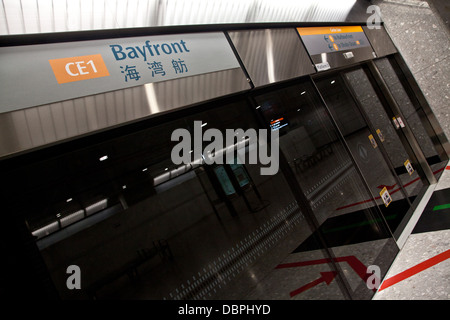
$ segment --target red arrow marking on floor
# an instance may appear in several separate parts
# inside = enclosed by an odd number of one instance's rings
[[[367,267],[358,259],[354,256],[346,256],[348,257],[336,258],[336,262],[346,261],[351,267],[359,276],[364,282],[367,282],[368,277],[369,279],[370,274],[367,273]],[[343,260],[338,260],[341,259]]]
[[[363,281],[367,282],[367,279],[371,276],[367,272],[367,268],[359,259],[354,256],[346,256],[344,257],[338,257],[333,259],[334,262],[347,262],[350,266],[358,275]],[[329,263],[333,260],[332,259],[327,258],[323,259],[296,262],[281,264],[276,267],[276,269],[300,267],[314,265]],[[319,283],[315,283],[320,279],[318,279],[292,292],[291,293],[291,297],[293,296],[292,293],[298,294],[318,284]],[[374,288],[373,291],[377,291]]]
[[[336,275],[336,272],[332,271],[328,272],[321,272],[320,271],[321,277],[297,289],[291,292],[290,293],[290,297],[293,297],[323,282],[324,282],[328,285],[332,282]]]
[[[347,256],[343,257],[334,258],[333,261],[338,262],[347,262],[352,268],[360,277],[362,280],[366,281],[370,275],[367,272],[367,267],[358,259],[354,256]],[[324,259],[312,260],[308,261],[304,261],[282,264],[278,265],[275,269],[288,268],[292,268],[306,266],[321,264],[330,263],[332,259],[326,258]]]
[[[445,260],[450,258],[450,249],[429,259],[422,262],[417,265],[410,268],[390,278],[385,280],[380,287],[379,292],[389,287],[410,277],[441,262]]]

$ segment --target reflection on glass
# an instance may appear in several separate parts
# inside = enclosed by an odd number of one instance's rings
[[[395,63],[388,58],[376,59],[375,63],[383,78],[388,86],[391,93],[396,101],[422,150],[437,179],[439,179],[448,160],[446,156],[440,156],[436,149],[443,149],[436,137],[436,134],[431,126],[423,109],[418,102],[416,98],[412,95],[405,78],[400,72],[398,68],[394,69]],[[408,93],[406,89],[409,89],[409,95]]]
[[[231,181],[228,176],[226,172],[224,167],[221,165],[214,168],[214,171],[216,175],[219,180],[221,186],[226,195],[228,196],[236,193]]]
[[[332,77],[317,80],[317,85],[332,115],[345,138],[346,142],[368,185],[370,191],[389,226],[392,233],[399,227],[400,223],[411,209],[409,200],[400,187],[398,179],[387,163],[381,151],[381,142],[376,132],[371,131],[351,95],[346,89],[344,82],[339,76],[334,76],[334,85],[329,85],[329,81]],[[380,192],[385,186],[392,197],[393,203],[386,207],[381,198]],[[355,91],[362,95],[368,90],[370,83],[362,81],[355,86]],[[387,117],[380,113],[380,117]],[[380,129],[386,130],[384,126]],[[395,146],[399,148],[402,146]]]
[[[293,254],[303,258],[321,248],[316,239],[321,235],[337,257],[351,256],[366,264],[379,264],[385,273],[396,249],[395,245],[381,215],[356,170],[348,152],[342,143],[329,116],[320,101],[312,85],[308,81],[300,84],[257,96],[256,100],[267,124],[271,126],[276,119],[283,119],[285,126],[271,129],[280,131],[280,148],[289,163],[291,170],[311,205],[315,218],[320,226],[318,231],[297,247]],[[348,289],[354,298],[367,298],[373,295],[362,280],[348,264],[338,264],[344,271]],[[342,124],[346,131],[359,130],[364,122],[346,122]],[[335,85],[336,79],[327,79],[328,86]]]
[[[206,166],[201,159],[194,159],[187,165],[174,165],[171,160],[171,150],[177,142],[171,140],[171,133],[178,128],[185,128],[192,131],[194,122],[201,120],[207,127],[221,130],[257,128],[253,115],[245,102],[236,102],[154,125],[132,127],[124,134],[109,134],[93,143],[63,148],[52,156],[47,155],[9,172],[4,177],[13,195],[5,204],[5,210],[26,216],[30,232],[36,233],[38,246],[62,298],[187,299],[290,299],[289,293],[302,285],[301,281],[277,282],[280,277],[301,273],[303,277],[315,277],[316,273],[309,270],[278,270],[276,266],[286,262],[295,248],[313,233],[310,229],[282,173],[271,176],[260,175],[260,164],[245,164],[250,146],[243,144],[239,147],[236,163]],[[78,265],[82,271],[83,290],[66,290],[66,267],[73,264]],[[336,281],[330,297],[337,298],[344,297]],[[326,258],[321,250],[314,255],[319,259]],[[233,194],[222,189],[224,180],[228,190],[235,190]],[[330,266],[325,262],[322,267],[329,270]]]
[[[396,131],[370,83],[368,77],[361,68],[353,71],[345,73],[345,76],[352,87],[359,89],[354,91],[359,102],[374,127],[378,129],[382,136],[383,141],[382,145],[385,149],[393,166],[399,178],[409,197],[415,197],[424,186],[417,172],[408,172],[404,162],[409,161],[409,157],[398,135],[398,131]],[[397,190],[398,187],[390,191]]]
[[[244,166],[245,165],[243,165],[239,163],[233,163],[235,164],[230,164],[231,169],[232,169],[235,176],[238,181],[240,186],[243,187],[247,186],[250,182],[250,179],[248,175]]]

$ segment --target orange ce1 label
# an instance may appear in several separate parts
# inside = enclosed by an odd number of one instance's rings
[[[109,73],[103,60],[101,54],[96,54],[94,55],[90,55],[57,59],[49,60],[49,62],[52,68],[56,78],[59,84],[102,77],[109,76]]]

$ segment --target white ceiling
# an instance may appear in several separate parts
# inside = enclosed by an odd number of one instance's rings
[[[179,25],[231,23],[276,22],[344,21],[357,0],[1,0],[0,13],[0,35],[58,32],[105,29],[141,27]]]

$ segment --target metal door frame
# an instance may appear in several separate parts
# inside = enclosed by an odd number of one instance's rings
[[[398,137],[406,152],[408,157],[413,160],[414,166],[418,173],[419,177],[423,184],[423,186],[416,197],[417,201],[411,202],[403,184],[400,179],[399,175],[396,173],[395,168],[383,143],[376,132],[376,129],[363,107],[357,98],[354,89],[344,75],[345,70],[339,74],[344,82],[346,89],[348,90],[361,114],[368,125],[369,129],[377,143],[383,157],[402,192],[410,207],[406,212],[396,229],[392,231],[394,235],[394,239],[398,242],[420,201],[421,197],[430,184],[425,172],[422,169],[422,163],[419,162],[413,148],[408,140],[407,136],[398,132],[401,128],[395,130]],[[388,117],[392,117],[394,111],[389,109],[390,107],[382,92],[374,81],[373,76],[369,72],[366,65],[362,65],[361,68],[355,68],[350,70],[361,69],[366,75],[377,97]],[[420,148],[418,150],[425,160],[425,162],[430,172],[432,172]],[[388,123],[392,123],[388,118]],[[405,119],[402,114],[402,119]]]
[[[330,76],[334,74],[342,79],[344,84],[344,88],[353,100],[378,144],[382,155],[392,174],[400,187],[402,192],[410,205],[410,208],[396,230],[390,230],[394,239],[400,248],[398,241],[400,237],[405,229],[408,222],[411,218],[416,207],[416,203],[412,204],[409,200],[406,192],[387,153],[376,132],[375,128],[357,99],[353,89],[345,78],[343,74],[349,71],[360,69],[364,71],[368,78],[369,82],[376,94],[387,115],[394,114],[400,115],[404,119],[399,107],[388,88],[378,69],[372,60],[361,63],[352,66],[335,69],[310,76],[319,95],[326,107],[327,111],[333,120],[334,125],[337,126],[333,117],[328,108],[328,107],[319,90],[316,86],[314,80]],[[406,121],[405,121],[405,128],[401,128],[404,135],[397,133],[398,136],[409,157],[415,160],[418,165],[416,169],[422,182],[424,183],[425,187],[437,183],[437,181],[416,139]],[[362,178],[371,196],[375,198],[368,185],[358,164],[353,160],[358,172]],[[420,190],[418,198],[424,193]],[[346,147],[350,153],[349,146],[345,143]],[[343,133],[338,129],[339,135]],[[384,223],[387,223],[383,216]]]
[[[336,280],[341,292],[346,300],[351,300],[353,299],[351,286],[346,277],[344,271],[337,261],[334,253],[328,246],[320,230],[320,224],[317,219],[310,203],[305,194],[306,194],[295,177],[295,175],[282,150],[279,151],[279,168],[281,173],[285,179],[287,184],[293,195],[312,233],[317,232],[317,239],[322,246],[321,250],[325,253],[323,254],[330,259],[328,264],[336,274]],[[267,129],[270,134],[271,132],[270,126],[266,122],[261,113],[257,112],[257,107],[256,96],[262,92],[260,91],[266,92],[266,89],[260,88],[250,93],[247,97],[248,104],[260,128]],[[317,95],[323,105],[323,100],[316,89],[314,83],[311,79],[307,80],[303,76],[302,78],[276,85],[270,87],[270,91],[274,92],[281,88],[298,85],[302,82],[310,82]],[[390,231],[386,224],[387,233]],[[341,139],[338,133],[338,139]]]
[[[339,279],[338,283],[345,298],[350,299],[354,299],[353,295],[354,291],[345,276],[345,273],[336,261],[334,252],[328,247],[324,238],[320,231],[320,225],[305,193],[297,180],[282,150],[279,151],[280,170],[283,175],[302,211],[312,231],[317,231],[318,240],[323,246],[322,250],[331,258],[330,265],[337,273],[336,279]],[[366,190],[367,194],[371,199],[374,204],[374,210],[380,220],[377,221],[378,227],[385,232],[393,240],[398,250],[400,249],[395,237],[379,207],[376,202],[375,197],[368,186],[368,184],[349,147],[338,125],[332,115],[324,99],[316,85],[313,79],[317,74],[302,77],[289,81],[270,86],[270,91],[277,91],[278,89],[300,85],[305,82],[311,84],[313,90],[324,109],[336,133],[337,139],[341,142]],[[268,92],[267,87],[254,89],[248,96],[249,104],[260,126],[267,129],[271,132],[270,128],[264,120],[262,115],[256,111],[258,105],[256,101],[255,97],[263,92]]]
[[[423,181],[430,185],[437,183],[437,181],[432,171],[420,146],[400,108],[388,87],[375,63],[371,60],[365,64],[365,68],[363,68],[367,75],[370,81],[372,79],[377,83],[371,83],[388,115],[391,111],[392,114],[401,116],[401,117],[405,125],[406,126],[395,131],[400,131],[404,134],[397,134],[399,138],[402,142],[409,156],[413,156],[419,165],[417,169],[419,171],[419,175]]]
[[[414,106],[415,107],[420,106],[424,112],[426,120],[429,122],[428,126],[424,125],[426,131],[429,135],[440,158],[446,158],[445,161],[448,161],[450,157],[450,143],[426,98],[402,56],[398,53],[386,57],[394,70],[407,94]],[[434,134],[433,136],[428,133],[428,129],[433,130]]]
[[[339,138],[351,160],[353,165],[361,180],[368,194],[372,199],[371,199],[374,204],[374,207],[383,222],[384,226],[387,230],[391,237],[397,243],[394,235],[393,230],[390,229],[388,224],[375,199],[376,197],[371,190],[367,181],[359,165],[356,161],[346,140],[344,135],[334,117],[333,116],[329,107],[316,84],[315,79],[329,76],[333,74],[340,76],[340,72],[343,70],[334,70],[318,75],[310,76],[310,80],[326,111],[336,131]],[[348,71],[348,68],[344,69]]]
[[[360,68],[351,68],[353,69],[346,70],[339,72],[339,77],[343,80],[344,88],[350,96],[367,125],[369,130],[372,134],[377,143],[382,156],[394,178],[401,189],[401,191],[411,207],[411,202],[409,201],[407,193],[403,186],[399,177],[395,171],[395,167],[392,162],[382,142],[377,133],[374,125],[365,111],[363,107],[359,101],[354,90],[347,79],[345,78],[344,73],[347,71],[352,71]],[[378,99],[380,97],[377,93],[375,87],[374,90]],[[385,107],[381,99],[379,100],[383,107]],[[369,82],[370,84],[370,77]]]

